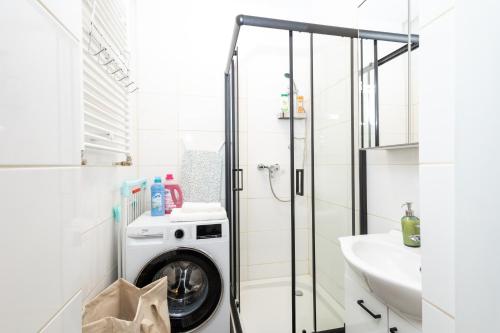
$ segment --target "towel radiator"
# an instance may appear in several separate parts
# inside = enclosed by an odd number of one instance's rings
[[[113,163],[115,165],[131,165],[132,161],[131,150],[131,135],[132,131],[131,114],[129,103],[129,94],[139,89],[135,82],[131,79],[130,60],[130,54],[128,40],[128,27],[125,19],[121,19],[122,15],[126,19],[127,7],[126,2],[119,0],[100,1],[94,0],[82,0],[82,10],[83,84],[82,165],[88,164],[89,157],[92,156],[92,164],[96,150],[99,157],[103,153],[120,156],[125,155],[125,160]],[[86,153],[90,150],[94,153]]]

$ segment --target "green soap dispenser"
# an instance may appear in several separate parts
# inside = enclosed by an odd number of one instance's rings
[[[411,207],[413,203],[407,202],[401,207],[407,206],[405,214],[401,219],[402,231],[403,237],[403,241],[406,246],[413,247],[420,247],[420,220],[415,216]]]

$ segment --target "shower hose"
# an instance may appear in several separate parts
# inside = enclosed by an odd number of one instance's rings
[[[289,202],[292,200],[288,199],[282,199],[276,194],[273,186],[272,179],[271,171],[268,167],[267,172],[268,170],[268,176],[270,188],[273,195],[275,199],[281,202]]]
[[[281,202],[289,202],[292,200],[290,199],[283,199],[278,196],[275,191],[273,186],[272,179],[272,172],[269,167],[268,169],[267,167],[268,174],[268,178],[271,191],[275,199]],[[304,142],[303,147],[304,145],[302,160],[302,169],[304,169],[305,162],[307,149],[306,144],[307,128],[306,126],[304,138],[300,138],[294,137],[295,140],[303,140]]]

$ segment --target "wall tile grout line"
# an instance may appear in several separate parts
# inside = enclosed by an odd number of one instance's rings
[[[440,307],[427,299],[425,297],[421,297],[423,298],[421,299],[430,305],[437,309],[444,314],[450,318],[454,320],[455,318],[455,316],[451,315],[451,314]]]
[[[57,317],[59,315],[63,313],[69,304],[71,304],[78,296],[78,295],[82,293],[82,289],[79,289],[76,293],[69,298],[56,312],[52,317],[50,317],[48,321],[40,328],[39,332],[43,332]]]

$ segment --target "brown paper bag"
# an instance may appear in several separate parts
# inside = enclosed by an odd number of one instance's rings
[[[83,315],[83,333],[112,333],[116,332],[133,333],[170,333],[170,325],[168,313],[167,294],[167,276],[141,288],[137,288],[132,284],[123,279],[119,279],[99,294],[91,301],[85,305]]]

